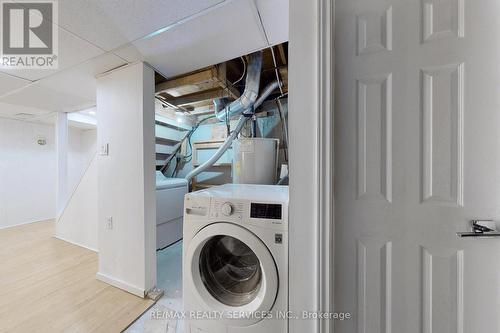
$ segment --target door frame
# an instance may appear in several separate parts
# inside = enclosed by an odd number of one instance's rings
[[[333,173],[334,169],[333,132],[334,52],[334,0],[317,0],[313,1],[291,0],[290,6],[289,22],[290,26],[289,49],[289,94],[290,188],[290,203],[289,210],[290,230],[289,271],[289,309],[301,319],[302,311],[317,312],[333,312],[334,239]],[[297,320],[291,319],[289,325],[289,333],[309,332],[322,333],[333,332],[333,322],[329,320]]]

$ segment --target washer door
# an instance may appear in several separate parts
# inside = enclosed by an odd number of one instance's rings
[[[196,291],[202,304],[207,311],[222,311],[224,318],[229,319],[241,314],[245,317],[239,317],[237,323],[233,319],[230,324],[243,326],[255,323],[263,319],[262,314],[271,310],[276,298],[278,290],[278,279],[277,268],[270,252],[261,240],[245,228],[233,224],[220,222],[212,224],[199,231],[191,241],[185,258],[190,261],[189,269],[192,283],[191,289]]]

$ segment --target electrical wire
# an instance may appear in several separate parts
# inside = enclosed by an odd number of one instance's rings
[[[228,109],[225,115],[225,121],[227,133],[228,137],[230,134],[230,122],[229,118],[230,110],[230,106],[228,105],[227,107]]]
[[[175,157],[176,163],[175,167],[172,173],[172,178],[178,171],[178,167],[179,169],[180,163],[178,162],[182,161],[185,163],[191,161],[192,157],[192,150],[191,137],[201,124],[210,119],[215,118],[215,115],[211,115],[201,120],[194,126],[192,128],[186,138],[188,142],[190,149],[190,154],[186,156],[182,157]],[[173,154],[177,155],[181,148],[180,146],[179,149]]]
[[[245,77],[246,71],[246,62],[243,56],[241,57],[240,58],[243,64],[243,72],[240,78],[234,82],[232,82],[232,85],[234,85],[238,83]]]
[[[283,94],[283,91],[281,82],[277,67],[277,64],[274,51],[274,47],[270,47],[271,51],[273,62],[275,69],[275,73],[276,77],[279,87],[280,93]]]
[[[191,138],[194,133],[199,127],[201,124],[210,119],[216,118],[214,114],[203,119],[196,124],[191,131],[187,139],[190,150],[190,154],[185,156],[184,159],[185,162],[189,162],[192,158],[193,151],[192,146]],[[188,161],[187,158],[190,158]]]
[[[178,162],[178,158],[175,158],[175,164],[176,162],[174,169],[173,169],[171,177],[173,178],[174,177],[179,163]]]

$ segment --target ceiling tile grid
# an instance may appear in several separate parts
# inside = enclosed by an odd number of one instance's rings
[[[155,31],[225,1],[223,0],[96,0],[65,0],[59,2],[59,25],[70,31],[108,51],[112,50],[130,42],[145,36]],[[92,20],[90,25],[88,19]]]
[[[92,58],[104,53],[105,52],[92,44],[65,30],[60,28],[58,28],[59,47],[58,58],[59,65],[57,70],[27,69],[9,69],[0,67],[0,72],[2,72],[33,81],[39,80],[43,78],[54,74],[65,69],[70,68]]]
[[[0,96],[1,96],[11,91],[18,90],[26,86],[31,83],[31,81],[16,77],[4,73],[0,73]]]
[[[65,0],[59,2],[59,28],[59,70],[17,70],[0,68],[0,103],[57,111],[75,110],[95,103],[95,75],[130,62],[147,61],[167,77],[185,73],[199,68],[218,63],[288,40],[288,0],[79,0]]]
[[[267,43],[256,14],[253,0],[240,0],[229,2],[189,21],[171,28],[158,35],[136,41],[132,44],[144,57],[144,59],[150,63],[164,75],[168,77],[188,72],[199,68],[228,60],[266,47]]]

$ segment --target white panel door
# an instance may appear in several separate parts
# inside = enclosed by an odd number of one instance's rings
[[[465,239],[456,237],[456,232],[470,230],[469,220],[492,218],[500,222],[500,0],[336,0],[336,80],[335,151],[336,245],[335,300],[336,310],[353,312],[354,320],[336,322],[336,333],[500,333],[500,239]]]

